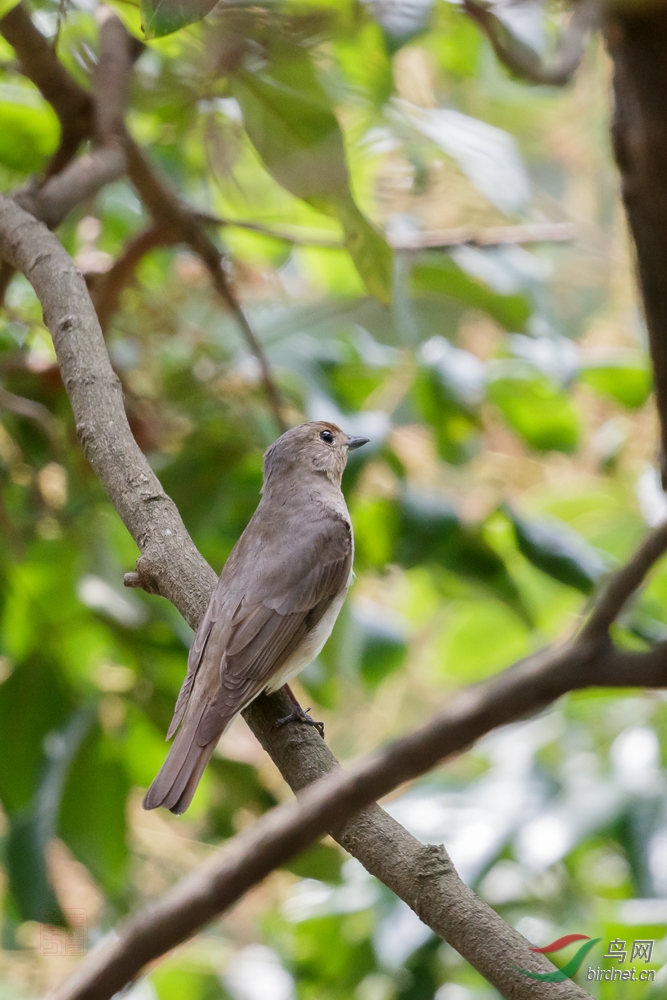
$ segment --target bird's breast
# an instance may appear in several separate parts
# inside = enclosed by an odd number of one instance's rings
[[[332,602],[330,606],[314,628],[307,635],[299,647],[271,679],[266,688],[267,693],[274,692],[287,683],[318,656],[330,636],[345,599],[347,591],[347,587]]]

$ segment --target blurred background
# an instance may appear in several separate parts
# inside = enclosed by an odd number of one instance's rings
[[[188,203],[217,218],[228,270],[247,317],[263,343],[290,422],[326,418],[372,441],[350,461],[344,486],[356,533],[356,582],[327,648],[294,686],[346,762],[422,722],[461,686],[483,679],[575,627],[594,587],[667,512],[654,464],[657,437],[643,327],[609,139],[609,66],[599,40],[592,41],[574,84],[559,91],[511,79],[472,20],[448,0],[324,0],[314,5],[225,3],[206,22],[149,43],[137,62],[127,126]],[[0,869],[2,1000],[36,997],[64,976],[123,915],[157,896],[290,791],[241,719],[226,733],[186,816],[141,811],[141,797],[166,755],[164,736],[185,669],[191,632],[168,602],[121,586],[138,552],[83,457],[38,302],[20,275],[9,286],[0,321]],[[445,844],[462,877],[537,946],[571,932],[602,938],[577,979],[600,1000],[658,998],[667,989],[667,710],[662,692],[592,691],[572,695],[534,719],[500,730],[386,803],[390,812],[422,841]],[[157,248],[142,258],[106,333],[134,432],[206,559],[219,571],[259,500],[262,452],[279,433],[253,355],[198,259],[179,248]],[[485,1000],[500,996],[393,895],[327,839],[258,886],[231,913],[157,965],[128,995],[137,1000]],[[390,305],[367,294],[383,284],[343,248],[340,221],[286,190],[261,158],[247,79],[252,53],[260,67],[284,65],[341,125],[355,202],[395,246]],[[8,191],[42,168],[58,142],[58,120],[0,43],[0,180]],[[122,181],[78,209],[58,232],[93,290],[147,220],[129,183]],[[667,636],[667,567],[661,566],[616,630],[617,642],[639,649]],[[609,940],[652,940],[656,983],[586,983],[587,964],[598,967]],[[506,31],[539,54],[551,52],[564,15],[557,7],[527,0],[493,6]],[[94,0],[72,0],[59,27],[58,54],[87,87],[97,47]],[[52,39],[60,22],[56,3],[35,4],[33,22]],[[118,12],[135,31],[139,9],[119,2]],[[283,116],[301,114],[297,95]]]

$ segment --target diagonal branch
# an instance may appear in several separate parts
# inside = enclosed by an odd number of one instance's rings
[[[363,856],[370,870],[394,889],[508,998],[535,997],[534,988],[514,967],[546,968],[545,960],[530,953],[526,942],[456,880],[444,851],[424,848],[403,831],[405,878],[396,873],[395,857],[386,855],[387,836],[398,831],[376,806],[345,823],[369,802],[467,746],[485,732],[542,708],[567,691],[590,685],[664,685],[667,681],[666,645],[642,654],[614,650],[607,634],[595,641],[584,632],[562,648],[540,652],[485,683],[463,691],[428,724],[344,772],[337,769],[319,737],[293,730],[289,733],[273,728],[274,712],[284,710],[279,697],[258,702],[247,717],[287,774],[297,769],[296,788],[334,770],[300,795],[297,802],[268,814],[202,870],[180,884],[159,902],[130,920],[115,941],[83,963],[75,977],[55,994],[58,1000],[109,997],[140,972],[146,962],[178,943],[236,900],[249,887],[321,833],[330,829],[350,851]],[[192,625],[197,625],[216,577],[195,549],[172,502],[166,496],[133,439],[125,415],[118,381],[111,369],[101,332],[82,279],[58,241],[8,199],[0,199],[0,244],[2,255],[27,275],[42,303],[76,417],[77,429],[88,458],[141,549],[139,572],[150,588],[172,598]],[[646,570],[667,546],[667,530],[661,525],[637,562]],[[619,609],[638,581],[636,568],[616,576],[615,605]],[[540,997],[585,996],[574,984],[540,987]],[[303,771],[294,755],[294,741],[310,758]],[[496,936],[490,946],[485,930],[491,926]],[[460,918],[475,911],[477,924]],[[507,949],[502,960],[497,942]]]
[[[48,438],[52,445],[58,447],[59,443],[58,439],[57,422],[46,406],[40,402],[17,395],[7,390],[0,384],[0,410],[5,410],[30,421],[39,426]]]
[[[180,241],[176,235],[160,224],[153,224],[128,241],[124,249],[111,268],[94,283],[91,294],[102,331],[106,331],[113,316],[118,309],[122,292],[132,282],[137,267],[144,256],[157,247],[172,245]]]
[[[220,252],[206,231],[205,224],[200,217],[182,204],[179,198],[158,175],[137,145],[127,135],[126,146],[128,161],[128,175],[157,224],[179,235],[177,242],[183,242],[202,260],[208,271],[215,289],[235,317],[249,348],[259,363],[263,385],[280,433],[287,429],[280,393],[274,381],[264,347],[252,329],[242,308],[235,295],[222,261]]]
[[[59,62],[47,42],[33,24],[25,10],[20,5],[0,21],[0,32],[15,47],[24,72],[39,88],[45,98],[51,103],[61,119],[64,137],[71,113],[78,137],[77,148],[86,128],[86,135],[94,133],[98,144],[92,151],[61,166],[58,172],[52,169],[45,182],[33,181],[14,195],[15,202],[52,228],[56,228],[78,204],[97,193],[100,188],[122,176],[127,166],[122,143],[116,131],[122,124],[132,66],[139,52],[136,41],[123,29],[118,32],[118,18],[106,16],[103,7],[100,19],[100,52],[95,75],[95,100],[73,80]],[[83,117],[79,111],[84,105],[87,110]],[[40,58],[33,58],[36,51]]]
[[[583,57],[585,43],[591,31],[599,27],[601,20],[601,0],[579,0],[573,10],[568,27],[561,39],[559,50],[552,64],[544,64],[536,52],[513,35],[493,11],[493,7],[484,0],[463,0],[463,9],[480,27],[489,39],[498,59],[513,73],[531,83],[538,85],[563,86],[570,82]]]

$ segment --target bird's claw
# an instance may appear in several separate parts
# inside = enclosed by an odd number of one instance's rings
[[[304,710],[299,707],[299,709],[295,709],[287,715],[274,723],[274,729],[291,722],[298,722],[312,726],[316,728],[324,740],[324,726],[323,722],[314,720],[307,714],[311,711],[310,707]]]

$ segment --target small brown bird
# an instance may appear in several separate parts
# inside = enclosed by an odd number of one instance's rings
[[[219,739],[232,720],[262,692],[275,692],[315,659],[328,639],[351,583],[354,545],[352,527],[340,484],[350,451],[368,442],[367,438],[349,436],[334,424],[320,421],[303,424],[284,433],[264,454],[262,498],[250,522],[230,554],[191,647],[186,675],[166,739],[177,734],[166,760],[143,800],[144,809],[165,806],[178,815],[186,810]],[[304,714],[288,716],[311,721]]]

